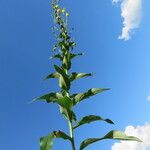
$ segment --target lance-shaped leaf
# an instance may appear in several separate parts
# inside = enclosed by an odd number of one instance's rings
[[[53,141],[55,137],[54,133],[51,133],[50,135],[43,137],[40,138],[40,150],[52,150],[53,142]]]
[[[49,93],[47,94],[42,96],[33,100],[33,101],[42,100],[46,101],[47,103],[54,102],[52,103],[57,103],[58,104],[64,108],[69,109],[71,109],[73,105],[73,102],[69,97],[65,96],[61,95],[63,94],[57,93]]]
[[[70,76],[70,81],[76,80],[84,77],[92,76],[92,74],[91,73],[85,74],[87,73],[79,73],[73,72]]]
[[[68,97],[67,96],[63,97],[59,99],[58,98],[58,102],[60,105],[61,106],[67,109],[71,109],[73,105],[73,101]]]
[[[77,121],[75,113],[71,110],[69,109],[63,108],[65,107],[60,106],[60,110],[61,114],[63,114],[67,120],[75,121],[76,122]]]
[[[86,99],[92,96],[107,90],[110,90],[107,88],[93,88],[89,90],[88,91],[83,93],[74,94],[70,97],[74,99],[74,105],[85,99]]]
[[[71,57],[70,55],[71,59],[72,59],[76,57],[76,56],[80,56],[84,54],[83,53],[79,53],[77,54],[71,53]]]
[[[109,119],[103,119],[102,117],[93,115],[88,115],[90,116],[86,116],[81,119],[77,124],[78,125],[74,126],[74,129],[82,125],[92,123],[90,122],[99,121],[104,121],[111,124],[115,124]]]
[[[53,132],[55,137],[58,138],[62,138],[62,139],[71,141],[72,140],[70,136],[69,136],[65,133],[61,131],[55,131]]]
[[[54,138],[62,138],[62,139],[71,141],[72,140],[70,136],[69,136],[65,133],[61,131],[53,131],[50,135],[43,137],[40,138],[40,150],[52,150],[52,149]]]
[[[70,53],[69,53],[63,57],[62,64],[63,68],[66,68],[68,71],[70,69],[71,65]]]
[[[70,53],[70,59],[72,59],[76,57],[76,56],[80,56],[84,54],[83,53],[73,54],[75,53]],[[61,54],[57,54],[51,57],[50,58],[50,59],[55,58],[57,58],[61,60],[62,62],[63,58]]]
[[[38,100],[42,100],[47,102],[48,103],[53,102],[57,102],[58,99],[62,99],[63,98],[62,94],[58,93],[50,93],[46,94],[40,97],[34,99],[33,102]]]
[[[55,78],[59,78],[60,77],[59,73],[55,72],[56,73],[49,74],[45,79]]]
[[[58,58],[58,59],[62,60],[62,56],[59,54],[57,54],[51,57],[50,58],[50,59],[54,58]]]
[[[63,69],[59,67],[56,65],[54,65],[56,71],[60,74],[59,81],[59,86],[64,90],[69,90],[70,88],[70,81],[68,76]]]
[[[139,138],[132,136],[128,136],[124,133],[120,131],[114,130],[111,131],[103,137],[101,138],[90,138],[83,141],[80,146],[80,150],[82,150],[89,145],[98,141],[106,139],[122,140],[134,141],[141,142],[142,142]]]

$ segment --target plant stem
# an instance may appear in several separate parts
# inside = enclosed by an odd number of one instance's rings
[[[72,150],[75,150],[75,146],[74,137],[73,127],[71,121],[68,121],[69,128],[70,132],[70,136],[72,139],[71,144],[72,146]]]

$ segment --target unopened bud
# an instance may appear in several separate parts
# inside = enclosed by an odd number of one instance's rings
[[[57,5],[53,6],[57,9],[59,6]]]
[[[66,11],[66,9],[64,7],[62,10],[62,13],[65,13]]]
[[[66,13],[67,18],[69,15],[69,13]]]

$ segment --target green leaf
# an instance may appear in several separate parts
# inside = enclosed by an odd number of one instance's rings
[[[128,136],[124,133],[120,131],[114,130],[111,131],[103,137],[101,138],[90,138],[83,141],[80,146],[80,150],[82,150],[89,145],[98,141],[106,139],[122,140],[134,141],[141,142],[142,142],[139,138],[132,136]]]
[[[62,94],[58,93],[49,93],[47,94],[46,94],[40,97],[34,99],[33,102],[39,100],[43,100],[47,102],[48,103],[53,102],[57,102],[57,100],[63,98]]]
[[[109,119],[103,119],[102,117],[93,115],[88,115],[90,116],[86,116],[81,119],[75,127],[74,125],[74,129],[82,125],[92,123],[90,122],[99,121],[104,121],[111,124],[115,124]]]
[[[45,79],[55,78],[59,78],[60,77],[59,73],[55,72],[56,73],[49,74]]]
[[[56,103],[63,107],[67,109],[71,109],[73,105],[73,102],[69,97],[65,96],[61,95],[63,94],[57,93],[49,93],[47,94],[46,94],[40,97],[33,100],[33,101],[42,100],[47,101],[45,102],[50,103],[51,102]]]
[[[83,93],[74,94],[70,97],[74,99],[74,105],[82,101],[83,100],[88,98],[92,96],[107,90],[110,90],[107,88],[93,88],[89,90],[88,91]]]
[[[40,150],[52,150],[53,142],[54,138],[62,138],[62,139],[71,141],[72,140],[70,136],[69,136],[65,133],[61,131],[53,131],[50,135],[43,137],[40,138]]]
[[[72,59],[76,57],[76,56],[80,56],[84,54],[82,53],[75,54],[71,53],[71,57],[70,55],[71,59]]]
[[[59,99],[58,98],[58,103],[63,107],[67,109],[71,109],[73,105],[73,101],[68,97],[66,96],[64,97],[63,97]]]
[[[68,109],[65,108],[60,106],[60,110],[61,114],[63,114],[67,120],[75,121],[76,122],[77,121],[76,116],[74,112],[72,110]]]
[[[69,136],[65,133],[61,131],[54,131],[54,134],[56,138],[62,138],[62,139],[71,141],[72,140],[70,136]]]
[[[74,42],[69,42],[69,47],[71,47],[73,49],[74,46],[76,46],[76,43]]]
[[[65,67],[66,69],[68,65],[68,63],[67,56],[64,56],[63,58],[63,62],[62,63]]]
[[[135,141],[142,142],[139,138],[132,136],[128,136],[123,132],[117,130],[113,130],[111,131],[102,138],[103,139],[110,139],[123,140]]]
[[[50,135],[43,137],[40,138],[40,150],[52,150],[53,142],[54,137],[55,137],[54,133],[51,133]]]
[[[50,59],[54,58],[58,58],[58,59],[62,60],[62,56],[59,54],[57,54],[51,57],[50,58]]]
[[[91,73],[85,74],[87,73],[79,73],[73,72],[70,77],[70,81],[76,80],[84,77],[92,76],[92,74]]]
[[[68,70],[69,70],[71,66],[70,53],[67,54],[69,55],[64,56],[63,59],[62,64],[63,68],[67,69]]]
[[[70,53],[70,59],[72,59],[78,56],[84,55],[82,54],[84,53],[73,54],[75,53]],[[63,59],[62,55],[58,54],[55,55],[51,57],[50,58],[50,59],[55,58],[59,58],[57,59],[63,60]]]
[[[60,74],[59,81],[59,86],[64,90],[69,90],[70,88],[70,81],[68,75],[64,72],[66,71],[56,65],[54,65],[56,71]]]

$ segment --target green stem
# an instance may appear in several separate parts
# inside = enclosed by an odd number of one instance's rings
[[[73,127],[71,121],[68,121],[69,128],[70,132],[70,136],[72,140],[71,142],[72,148],[72,150],[75,150],[75,146],[74,137]]]

